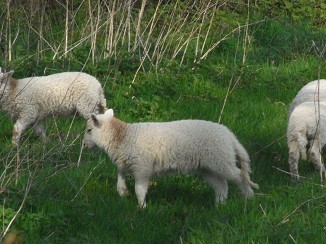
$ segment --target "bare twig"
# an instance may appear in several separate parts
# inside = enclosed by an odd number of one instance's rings
[[[0,236],[0,241],[3,240],[4,237],[7,233],[13,223],[21,211],[24,205],[30,190],[35,173],[35,170],[33,174],[30,174],[30,176],[27,183],[25,190],[24,197],[21,203],[19,208],[13,217],[10,221],[3,233]]]
[[[79,194],[85,186],[88,181],[95,170],[104,162],[106,161],[104,160],[103,160],[99,163],[92,169],[84,183],[73,198],[72,197],[71,201],[74,201]]]

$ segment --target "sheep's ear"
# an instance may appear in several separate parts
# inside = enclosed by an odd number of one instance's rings
[[[14,72],[13,70],[6,73],[2,73],[1,71],[1,67],[0,69],[0,82],[4,82],[8,81],[11,76],[12,76]]]
[[[91,115],[92,122],[94,126],[99,128],[101,125],[101,124],[96,115],[94,114]]]
[[[106,110],[104,114],[106,117],[107,118],[109,119],[114,117],[114,114],[113,109],[109,109],[107,110]]]

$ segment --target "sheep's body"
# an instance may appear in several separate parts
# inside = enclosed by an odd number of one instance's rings
[[[298,92],[296,96],[293,100],[288,111],[288,116],[289,118],[295,107],[305,102],[311,102],[326,101],[326,79],[320,79],[319,81],[317,80],[312,81],[307,84]]]
[[[86,119],[90,118],[92,113],[103,113],[106,109],[106,102],[103,90],[98,80],[94,77],[85,73],[79,72],[67,72],[55,74],[47,76],[25,78],[16,80],[11,77],[13,72],[5,73],[0,73],[0,104],[3,110],[9,114],[12,119],[16,121],[13,130],[13,143],[17,145],[23,131],[30,125],[35,124],[34,131],[45,139],[45,134],[44,127],[41,120],[49,116],[66,116],[72,114],[77,113]]]
[[[111,159],[118,169],[118,176],[117,189],[120,195],[126,195],[128,192],[125,182],[125,173],[131,173],[135,179],[135,189],[139,206],[146,207],[145,198],[150,178],[154,175],[172,171],[173,172],[187,173],[197,171],[205,178],[215,191],[217,203],[224,201],[227,197],[228,188],[227,183],[228,180],[235,182],[246,197],[250,197],[254,194],[251,187],[258,188],[258,185],[252,182],[249,175],[250,171],[248,154],[232,132],[222,125],[206,121],[194,120],[186,120],[162,123],[141,123],[127,124],[113,117],[113,111],[109,110],[103,115],[94,116],[88,121],[83,144],[91,148],[95,144],[106,151]],[[240,162],[241,170],[236,166],[236,162]]]
[[[321,102],[317,103],[313,102],[305,102],[296,106],[290,116],[287,129],[287,138],[289,150],[289,163],[291,175],[294,179],[299,179],[298,167],[298,163],[301,154],[302,159],[306,160],[306,148],[309,144],[309,156],[316,170],[318,170],[322,173],[325,173],[325,168],[321,160],[321,150],[326,143],[326,102]]]

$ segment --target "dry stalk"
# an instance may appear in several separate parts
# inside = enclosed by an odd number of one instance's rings
[[[21,211],[25,203],[27,197],[29,193],[32,183],[33,180],[35,175],[36,170],[29,176],[28,181],[25,190],[24,197],[21,203],[19,208],[13,217],[8,224],[3,233],[2,232],[0,236],[0,240],[1,242],[6,235],[13,223],[16,219]]]
[[[271,167],[274,168],[279,171],[286,174],[290,175],[294,175],[293,174],[287,171],[286,171],[274,166]],[[308,177],[304,177],[299,175],[295,175],[295,176],[300,178],[303,179],[310,179]]]
[[[218,123],[222,122],[221,121],[222,115],[224,111],[230,92],[230,89],[232,84],[233,76],[232,76],[229,82],[228,88],[226,94],[224,98],[222,107],[220,113],[218,120]]]
[[[69,0],[66,0],[66,4],[65,8],[66,12],[65,17],[65,36],[64,34],[65,38],[64,48],[65,54],[65,58],[67,58],[68,44],[69,28]]]
[[[38,45],[37,49],[38,49],[37,55],[38,59],[37,62],[39,62],[41,58],[42,60],[44,47],[43,40],[43,38],[40,38],[44,36],[43,32],[44,26],[44,18],[46,5],[44,4],[41,8],[39,16],[39,37],[40,37],[38,41]]]
[[[133,0],[129,0],[128,3],[128,13],[126,21],[127,22],[126,24],[126,28],[128,31],[127,30],[128,36],[128,52],[130,52],[131,48],[131,1]]]
[[[153,17],[151,19],[150,24],[150,28],[148,33],[147,38],[144,45],[145,49],[148,47],[149,40],[153,32],[154,28],[154,27],[156,24],[158,19],[156,18],[158,14],[159,7],[161,6],[162,0],[159,0],[156,7]]]
[[[71,122],[66,136],[65,141],[67,141],[69,137],[73,124],[77,116],[78,112],[76,111],[74,114],[74,115]]]
[[[195,56],[197,56],[199,52],[199,45],[201,36],[202,28],[205,22],[205,18],[207,13],[208,8],[209,10],[210,1],[209,1],[206,6],[204,10],[203,11],[202,10],[203,14],[201,18],[201,23],[200,23],[198,32],[197,36],[196,47],[195,52]]]
[[[244,65],[246,61],[247,52],[247,48],[249,40],[248,35],[249,26],[247,25],[249,25],[250,9],[250,0],[248,0],[247,3],[247,18],[245,28],[245,32],[243,47],[243,52],[242,65]]]
[[[7,32],[7,36],[8,50],[8,61],[10,62],[12,59],[12,38],[11,34],[12,32],[12,28],[11,24],[12,24],[11,20],[10,9],[11,0],[7,0],[7,24],[8,22],[7,30],[8,28]]]
[[[145,60],[148,54],[149,53],[145,53],[145,54],[142,58],[139,66],[136,71],[132,81],[130,85],[129,86],[129,90],[130,90],[135,81],[138,74],[141,68],[142,67]],[[129,91],[128,91],[126,95],[130,94],[129,93]]]
[[[283,134],[282,136],[273,141],[269,144],[261,149],[255,152],[253,155],[257,155],[264,150],[268,148],[285,137],[286,135],[287,134]]]
[[[213,22],[217,8],[218,7],[217,2],[214,5],[214,9],[213,9],[209,24],[208,29],[205,36],[204,40],[202,44],[202,47],[200,52],[201,56],[203,52],[207,41],[208,35],[209,37],[210,32]],[[209,7],[210,9],[210,6]]]
[[[105,21],[94,30],[94,32],[92,32],[87,35],[81,39],[71,44],[68,48],[68,53],[79,46],[90,38],[92,39],[96,31],[97,34],[102,28],[106,26],[107,22],[108,21]],[[58,58],[60,59],[66,54],[64,53]],[[56,55],[52,57],[54,58],[53,59],[58,55],[56,52]],[[92,53],[92,48],[91,51],[90,49],[91,53]]]
[[[276,226],[278,226],[287,222],[288,222],[290,217],[294,214],[304,205],[311,202],[325,197],[326,196],[321,196],[321,197],[309,199],[303,202],[296,206],[294,210],[283,218]]]
[[[238,76],[236,81],[233,85],[232,90],[231,88],[233,77],[230,80],[227,92],[224,99],[221,111],[219,116],[218,123],[220,123],[221,119],[223,113],[229,96],[233,91],[238,83],[240,82],[241,78],[241,74],[245,65],[246,61],[248,45],[250,44],[249,39],[249,30],[250,4],[250,0],[248,0],[247,3],[247,16],[246,23],[244,26],[238,25],[238,28],[235,29],[230,32],[229,34],[236,30],[238,30],[240,35],[241,28],[244,27],[245,29],[245,33],[243,41],[243,49],[242,64],[240,70],[240,75]],[[237,52],[236,50],[235,60],[236,60]],[[239,43],[238,41],[237,48],[238,48]]]
[[[105,47],[106,51],[104,55],[104,59],[105,58],[111,57],[111,56],[113,52],[113,47],[114,29],[114,18],[116,13],[115,10],[116,0],[114,0],[111,6],[110,5],[106,4],[107,9],[108,13],[107,27],[106,36]],[[109,8],[111,7],[111,9]]]
[[[73,202],[83,189],[93,173],[99,166],[105,162],[105,160],[103,160],[99,163],[92,169],[87,178],[76,194],[70,201],[72,201]]]
[[[96,48],[97,40],[97,36],[99,28],[100,19],[101,9],[100,1],[97,1],[97,13],[96,20],[93,16],[93,13],[94,11],[91,6],[91,0],[88,1],[89,5],[89,10],[90,26],[92,35],[91,36],[91,47],[92,59],[92,63],[95,64]]]
[[[228,39],[229,39],[230,36],[237,31],[241,30],[244,27],[255,25],[259,24],[260,23],[267,21],[265,19],[263,20],[257,21],[253,23],[243,25],[239,25],[239,26],[235,28],[225,35],[224,36],[224,37],[212,44],[210,48],[200,57],[200,60],[206,59],[211,52],[222,42]]]
[[[140,26],[141,28],[141,23],[143,16],[146,4],[146,1],[148,0],[142,0],[141,8],[138,16],[138,20],[136,29],[134,45],[133,51],[135,51],[139,44],[138,41],[139,43],[141,29]]]

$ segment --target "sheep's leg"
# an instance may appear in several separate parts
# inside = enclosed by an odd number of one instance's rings
[[[135,192],[138,200],[138,204],[140,208],[145,208],[146,206],[146,196],[148,188],[149,182],[149,178],[145,178],[144,176],[142,177],[135,177]]]
[[[321,154],[319,148],[319,144],[317,140],[315,140],[310,150],[309,156],[314,166],[315,170],[316,170],[322,173],[325,172],[325,168],[321,158]]]
[[[38,137],[43,138],[41,139],[45,142],[47,142],[47,138],[46,136],[45,129],[44,125],[40,119],[34,126],[34,132]]]
[[[227,181],[231,181],[235,183],[241,191],[246,198],[248,198],[252,197],[254,193],[249,183],[244,179],[240,169],[237,167],[235,163],[229,163],[228,162],[227,167],[224,168],[224,172],[221,172],[221,173]]]
[[[129,195],[129,192],[126,185],[125,179],[125,175],[123,171],[118,169],[118,174],[117,178],[118,176],[117,185],[117,190],[120,196],[124,196]]]
[[[289,145],[289,159],[288,159],[290,170],[291,176],[293,180],[298,180],[299,178],[298,166],[298,162],[300,157],[300,153],[299,148],[296,146],[297,145],[292,143],[292,144]]]
[[[203,177],[214,190],[215,192],[215,200],[216,204],[224,202],[226,200],[228,193],[228,187],[227,182],[224,178],[213,172],[206,170],[204,171],[201,172],[201,173]]]
[[[12,135],[12,143],[16,146],[18,146],[21,136],[23,132],[32,122],[33,121],[27,121],[19,119],[18,119],[15,124],[13,128]]]

